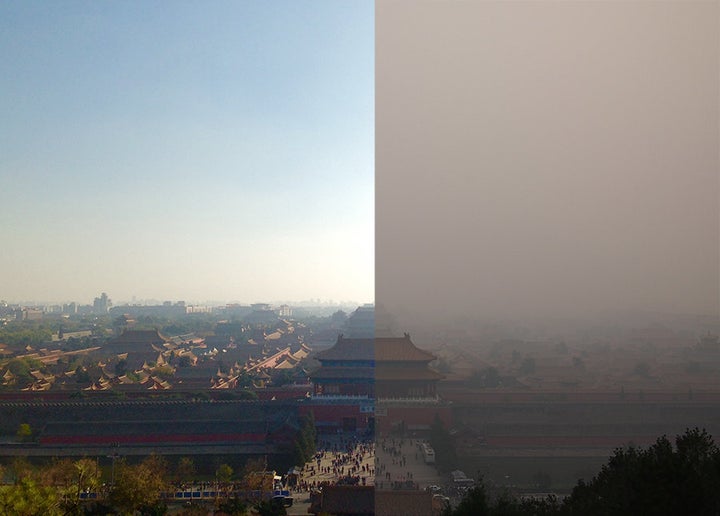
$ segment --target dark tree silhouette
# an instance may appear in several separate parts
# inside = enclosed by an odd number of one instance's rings
[[[646,449],[635,447],[618,448],[608,462],[590,482],[580,480],[573,490],[571,495],[562,502],[552,497],[540,500],[516,501],[506,495],[491,499],[481,481],[471,489],[456,508],[445,513],[450,516],[463,516],[471,514],[496,516],[527,515],[617,516],[636,515],[670,516],[683,515],[720,515],[720,451],[707,431],[694,428],[675,438],[674,444],[665,436],[660,437],[654,444]]]
[[[565,508],[572,514],[604,514],[608,515],[641,514],[669,515],[684,514],[706,515],[720,514],[720,454],[712,438],[706,431],[695,428],[676,438],[674,447],[666,436],[660,437],[653,445],[646,449],[630,447],[616,450],[614,455],[590,483],[579,482],[565,503]]]

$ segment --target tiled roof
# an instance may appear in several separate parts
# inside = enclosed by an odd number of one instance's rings
[[[409,334],[405,334],[404,338],[376,338],[375,343],[376,361],[410,361],[429,362],[437,359],[434,355],[418,348],[411,342]]]
[[[430,353],[416,347],[410,339],[409,335],[400,338],[385,337],[370,339],[359,339],[345,338],[340,334],[335,345],[331,348],[317,354],[316,358],[321,361],[326,360],[373,360],[377,362],[384,361],[410,361],[429,362],[435,360],[435,356]]]
[[[347,339],[340,335],[337,340],[334,346],[326,350],[320,352],[315,356],[319,361],[328,360],[357,360],[370,361],[375,360],[374,339]]]

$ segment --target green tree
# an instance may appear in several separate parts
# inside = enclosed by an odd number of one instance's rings
[[[27,442],[32,441],[32,437],[33,433],[31,428],[28,423],[21,423],[18,428],[16,434],[19,440],[23,442]]]
[[[88,458],[83,458],[75,461],[74,466],[77,482],[77,494],[84,490],[95,490],[100,486],[101,472],[96,461]]]
[[[96,461],[88,458],[84,458],[73,462],[69,459],[55,459],[51,465],[41,468],[39,475],[44,485],[55,486],[62,500],[61,507],[66,515],[84,514],[80,500],[80,493],[85,490],[96,491],[100,484],[100,472]]]
[[[118,361],[118,362],[115,366],[115,374],[118,376],[122,376],[126,374],[127,370],[127,361],[126,359],[122,359]]]
[[[272,385],[278,387],[284,386],[289,384],[293,382],[293,372],[287,369],[283,369],[272,374]]]
[[[45,371],[45,366],[40,362],[38,360],[26,358],[15,358],[9,361],[6,368],[16,377],[15,381],[16,385],[23,386],[30,383],[34,380],[30,372],[37,369]]]
[[[256,392],[249,389],[246,388],[235,391],[235,395],[236,399],[243,400],[258,400],[258,396]]]
[[[91,379],[89,374],[86,368],[80,365],[78,365],[75,370],[75,375],[74,375],[76,383],[82,384],[86,384],[90,383]]]
[[[0,330],[0,341],[17,350],[19,350],[27,346],[37,346],[52,339],[52,330],[33,325],[37,323],[12,323]]]
[[[35,481],[29,478],[23,478],[13,485],[0,487],[0,513],[4,515],[23,516],[59,516],[65,512],[60,509],[61,501],[55,488],[38,486]]]
[[[303,465],[314,456],[316,449],[316,440],[317,440],[314,414],[311,412],[301,418],[300,429],[294,441],[292,453],[295,465]]]

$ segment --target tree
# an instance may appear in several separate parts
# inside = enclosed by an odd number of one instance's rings
[[[216,471],[216,477],[219,481],[224,482],[229,482],[232,478],[234,472],[232,467],[227,464],[221,464]]]
[[[45,486],[51,486],[68,488],[75,483],[75,468],[72,460],[68,458],[60,459],[54,458],[51,463],[39,468],[36,475],[39,484]]]
[[[311,412],[301,418],[301,426],[293,446],[293,459],[296,465],[302,465],[309,461],[315,455],[316,449],[316,432],[314,414]]]
[[[126,359],[122,359],[118,361],[118,362],[115,366],[115,374],[118,376],[122,376],[126,374],[127,370],[127,361]]]
[[[265,500],[255,504],[254,508],[257,512],[259,516],[287,516],[287,511],[283,504],[276,500]]]
[[[110,502],[122,511],[131,512],[135,510],[141,510],[148,514],[160,506],[160,494],[166,487],[165,477],[167,465],[163,458],[153,454],[141,463],[136,465],[128,465],[123,458],[118,462],[115,483],[110,494]]]
[[[430,443],[435,452],[436,463],[439,470],[447,472],[456,467],[458,459],[452,438],[450,434],[437,414],[436,413],[435,419],[430,429]]]
[[[178,462],[176,470],[176,478],[179,482],[192,480],[195,474],[195,465],[193,460],[189,457],[181,457]]]
[[[293,382],[293,372],[287,369],[283,369],[272,374],[272,385],[278,387],[284,386],[289,384]]]
[[[241,476],[243,479],[251,473],[265,470],[265,459],[258,457],[256,458],[251,458],[246,461],[241,472]]]
[[[618,448],[608,462],[590,482],[579,480],[571,495],[562,502],[551,496],[543,499],[517,501],[505,493],[492,498],[481,481],[469,491],[454,510],[448,509],[444,516],[488,515],[493,516],[549,516],[553,515],[572,516],[621,516],[639,514],[670,516],[685,514],[700,515],[720,515],[720,452],[707,431],[696,428],[676,437],[674,445],[666,436],[658,438],[655,444],[646,449],[633,447]]]
[[[242,389],[238,391],[237,392],[237,398],[241,400],[251,400],[253,401],[258,400],[258,396],[256,392],[252,390],[248,389]]]
[[[80,365],[78,365],[75,370],[75,379],[76,383],[83,384],[90,383],[91,379],[89,374],[86,368]]]
[[[547,472],[543,471],[537,471],[533,476],[533,482],[535,483],[535,487],[543,491],[547,491],[552,485],[552,478]]]
[[[21,480],[28,479],[32,478],[34,474],[34,468],[25,457],[15,457],[11,463],[10,467],[12,475],[16,483],[20,482]]]
[[[96,461],[88,458],[83,458],[78,460],[74,463],[74,467],[77,477],[77,491],[79,496],[80,491],[87,490],[95,490],[100,486],[101,472]]]
[[[489,514],[489,503],[486,490],[481,479],[475,486],[468,491],[454,510],[450,509],[446,511],[446,516],[484,516]]]
[[[6,343],[9,347],[17,349],[27,346],[35,346],[51,340],[52,336],[52,331],[46,328],[33,327],[29,327],[27,323],[11,324],[4,328],[0,329],[0,342]]]
[[[339,324],[344,323],[347,319],[348,317],[346,313],[342,310],[338,310],[331,315],[331,321],[334,323]]]
[[[676,514],[718,514],[720,510],[720,453],[707,431],[695,428],[676,438],[674,447],[668,438],[663,436],[647,449],[631,447],[616,450],[614,455],[595,478],[588,483],[580,481],[564,505],[569,514],[604,514],[608,515],[643,514],[671,515]]]
[[[56,489],[52,487],[42,487],[37,485],[35,481],[29,478],[24,478],[12,486],[4,486],[0,487],[0,514],[19,516],[34,516],[38,515],[49,516],[60,516],[63,512],[60,507],[60,499]]]
[[[238,387],[249,388],[253,386],[253,380],[252,376],[243,370],[238,377],[237,383]]]
[[[239,498],[234,496],[233,498],[227,499],[221,502],[218,507],[219,510],[232,516],[243,516],[247,514],[247,503]]]
[[[96,460],[84,458],[74,462],[69,459],[55,459],[51,465],[41,468],[39,475],[45,486],[64,486],[57,491],[62,497],[61,506],[65,514],[82,514],[81,508],[80,495],[84,490],[96,491],[100,485],[100,472]]]
[[[560,502],[553,496],[539,499],[535,498],[523,500],[518,500],[507,491],[491,492],[480,477],[474,487],[467,492],[454,510],[449,507],[443,512],[443,516],[550,516],[563,514]]]
[[[27,358],[13,358],[7,365],[8,370],[15,376],[15,383],[20,386],[22,386],[32,382],[34,379],[30,372],[36,369],[43,370],[46,368],[42,363],[35,359]]]
[[[21,423],[18,428],[16,434],[19,440],[23,442],[28,442],[32,440],[32,429],[28,423]]]

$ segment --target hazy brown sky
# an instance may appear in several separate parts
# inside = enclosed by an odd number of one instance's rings
[[[582,316],[628,310],[715,314],[718,310],[718,238],[719,2],[405,2],[380,0],[376,5],[376,302],[389,308],[487,316]]]

